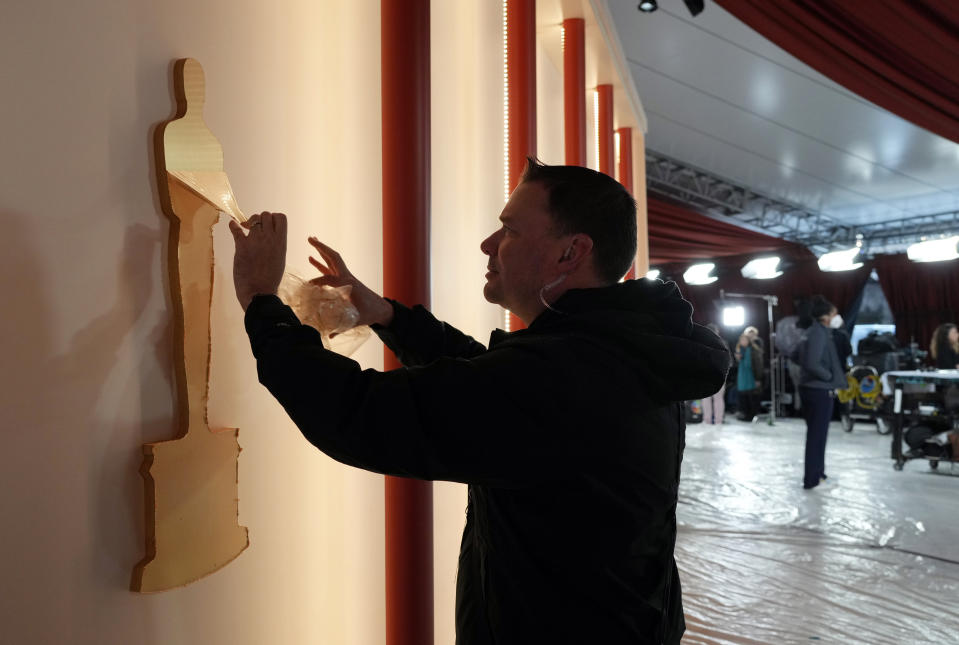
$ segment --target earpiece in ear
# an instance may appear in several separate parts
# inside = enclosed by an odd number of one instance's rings
[[[567,276],[567,274],[562,274],[555,280],[545,285],[541,291],[547,291],[551,289],[561,283]]]
[[[572,251],[572,245],[570,245],[566,250],[561,258],[561,262],[569,259],[571,255]]]

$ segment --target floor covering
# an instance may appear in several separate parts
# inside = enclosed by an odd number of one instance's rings
[[[911,460],[896,472],[890,455],[891,435],[878,435],[874,424],[858,423],[850,434],[831,423],[826,452],[827,482],[807,492],[802,486],[805,423],[799,418],[777,419],[775,424],[734,422],[720,425],[689,424],[681,482],[676,557],[680,569],[687,626],[683,644],[838,643],[888,644],[941,643],[959,644],[959,464],[940,464],[935,472],[925,460]]]

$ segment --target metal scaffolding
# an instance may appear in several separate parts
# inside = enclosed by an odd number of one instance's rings
[[[696,211],[754,230],[804,245],[818,255],[839,248],[847,248],[861,241],[863,255],[904,252],[907,246],[921,240],[959,231],[959,211],[936,213],[866,224],[849,225],[823,213],[809,210],[799,204],[761,194],[743,185],[646,148],[647,190],[652,194],[664,196],[681,203]]]

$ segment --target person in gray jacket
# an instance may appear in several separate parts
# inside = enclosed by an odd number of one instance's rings
[[[799,326],[806,328],[798,348],[798,360],[801,369],[800,380],[800,392],[807,431],[805,448],[804,489],[812,489],[826,479],[825,468],[825,452],[829,423],[832,417],[836,389],[845,388],[847,383],[844,370],[838,355],[829,324],[837,309],[820,294],[811,299],[809,313],[800,317]]]

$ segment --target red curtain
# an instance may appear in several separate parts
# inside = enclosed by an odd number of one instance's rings
[[[831,79],[872,102],[919,126],[959,143],[959,3],[954,0],[873,0],[866,1],[820,0],[716,0],[718,4],[772,42]]]
[[[681,206],[649,196],[647,205],[650,260],[651,266],[694,259],[708,259],[751,254],[753,258],[764,253],[774,253],[782,257],[797,258],[808,258],[813,255],[802,246],[782,239],[749,230],[736,225],[704,216]]]
[[[941,262],[919,263],[909,260],[905,254],[877,256],[876,269],[882,289],[894,315],[898,339],[904,345],[914,340],[923,349],[927,349],[934,330],[940,324],[946,322],[957,323],[959,319],[959,260]]]

